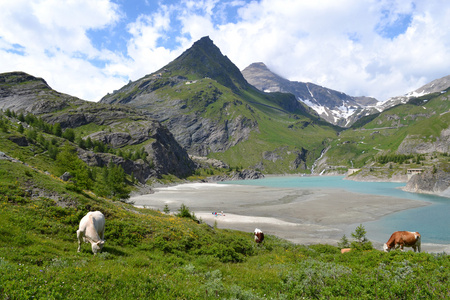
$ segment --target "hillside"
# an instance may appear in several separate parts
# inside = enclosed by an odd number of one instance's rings
[[[249,85],[235,65],[225,56],[219,50],[207,36],[198,41],[172,62],[160,70],[127,85],[102,99],[101,103],[122,104],[143,110],[146,114],[159,121],[171,131],[176,139],[191,155],[206,156],[222,160],[231,166],[258,169],[266,173],[289,173],[308,172],[314,161],[325,147],[329,140],[335,138],[337,129],[321,119],[292,95],[281,93],[264,93]]]
[[[383,299],[402,298],[406,294],[427,298],[448,298],[450,288],[448,280],[450,267],[449,255],[393,251],[389,253],[371,249],[361,251],[357,239],[353,240],[354,250],[342,255],[337,247],[326,245],[296,245],[267,234],[263,245],[254,244],[252,233],[218,229],[198,222],[188,207],[182,207],[174,214],[148,209],[140,209],[126,203],[111,200],[74,187],[73,183],[60,180],[46,171],[55,168],[54,163],[42,154],[30,155],[38,146],[20,146],[8,140],[15,125],[7,122],[3,116],[0,134],[1,146],[6,144],[17,157],[26,158],[26,164],[0,154],[0,296],[5,299],[90,299],[94,298],[121,299],[215,299],[219,297],[229,299],[282,299],[315,298],[374,298]],[[106,218],[105,245],[101,253],[94,256],[87,244],[82,245],[81,252],[77,253],[76,231],[80,220],[87,212],[101,210]]]
[[[36,129],[45,131],[44,122],[50,126],[60,126],[60,135],[67,130],[73,134],[72,141],[77,148],[81,159],[90,166],[105,166],[112,160],[123,168],[128,175],[133,174],[142,184],[151,178],[171,174],[182,177],[192,174],[195,166],[186,153],[174,139],[171,133],[158,122],[139,112],[129,107],[108,105],[90,102],[57,92],[50,88],[44,80],[21,72],[0,74],[0,110],[13,112],[16,118],[21,114],[23,118],[29,114],[38,118]],[[92,142],[98,142],[103,146],[99,148],[85,147],[88,139]],[[140,159],[130,159],[133,153],[146,153],[139,156]],[[33,125],[24,123],[24,127]]]
[[[449,161],[450,145],[450,91],[446,91],[410,99],[409,103],[399,105],[386,110],[378,114],[363,118],[353,125],[351,129],[341,132],[339,138],[333,142],[326,153],[318,163],[317,172],[341,172],[349,167],[362,170],[350,177],[359,180],[382,180],[407,181],[407,169],[417,168],[425,170],[436,168],[441,169],[446,169],[446,165]]]

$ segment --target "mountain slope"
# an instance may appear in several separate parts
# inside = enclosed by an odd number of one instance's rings
[[[432,94],[440,93],[446,90],[450,87],[450,75],[434,80],[427,84],[417,89],[402,96],[397,96],[393,97],[382,103],[379,103],[380,111],[390,108],[399,104],[404,104],[408,102],[411,98],[415,98],[424,96]]]
[[[445,168],[450,150],[450,88],[443,93],[439,92],[416,98],[410,98],[408,103],[397,105],[382,112],[361,119],[349,129],[341,132],[339,138],[332,142],[326,153],[317,164],[318,173],[324,170],[333,170],[339,167],[348,167],[362,169],[356,177],[362,180],[394,180],[407,181],[406,169],[416,168],[423,169]]]
[[[79,147],[79,156],[87,163],[91,165],[106,165],[111,160],[122,166],[126,173],[132,174],[142,182],[147,181],[150,177],[171,174],[181,177],[191,174],[194,168],[194,164],[189,158],[187,154],[175,140],[170,132],[158,122],[139,112],[129,107],[108,105],[84,101],[74,97],[56,92],[49,87],[44,80],[22,72],[0,73],[0,109],[25,115],[32,113],[51,125],[59,124],[62,130],[73,129],[75,134],[81,139],[86,140],[98,141],[112,149],[128,152],[144,151],[148,154],[144,161],[132,161],[110,153],[87,151]]]
[[[270,71],[264,63],[253,63],[242,71],[243,76],[248,82],[262,91],[269,92],[277,92],[292,93],[296,98],[315,110],[321,117],[332,124],[344,127],[348,127],[360,117],[371,113],[376,112],[372,106],[376,105],[377,100],[369,97],[352,97],[340,92],[316,85],[317,84],[290,81]]]
[[[215,45],[209,37],[204,37],[193,44],[191,48],[184,52],[176,59],[157,72],[157,73],[166,72],[170,72],[172,76],[182,76],[191,80],[195,80],[205,78],[212,78],[222,85],[231,89],[236,92],[241,88],[247,88],[248,84],[237,67],[225,56],[221,53],[219,48]]]
[[[195,43],[181,55],[162,69],[127,85],[102,99],[102,103],[120,103],[145,110],[145,113],[163,123],[174,135],[177,140],[190,154],[204,156],[208,155],[223,159],[232,165],[259,168],[269,172],[284,172],[281,164],[275,162],[279,159],[289,161],[292,168],[287,172],[295,172],[299,167],[305,170],[320,153],[324,147],[323,142],[336,135],[336,129],[324,122],[307,107],[295,99],[293,95],[281,93],[264,93],[249,85],[236,66],[225,56],[220,51],[209,38],[205,37]],[[278,150],[277,159],[266,159],[271,155],[263,155]],[[321,134],[315,139],[311,139],[317,128]],[[250,143],[253,147],[243,147],[243,143]]]

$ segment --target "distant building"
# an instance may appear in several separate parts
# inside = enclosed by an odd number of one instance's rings
[[[419,168],[415,169],[407,169],[407,176],[409,180],[413,175],[420,174],[423,172],[423,169]]]
[[[356,168],[350,168],[352,169],[348,169],[347,175],[351,175],[361,170],[362,169]]]

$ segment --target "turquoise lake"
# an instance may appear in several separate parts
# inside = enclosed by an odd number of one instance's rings
[[[230,184],[251,185],[285,188],[298,188],[343,189],[351,192],[396,197],[428,202],[430,205],[418,208],[410,209],[388,215],[376,221],[363,223],[369,239],[382,241],[394,231],[400,230],[417,231],[422,235],[422,242],[427,243],[446,244],[450,243],[450,198],[441,197],[430,195],[405,192],[400,189],[406,183],[376,182],[358,182],[350,180],[344,180],[344,176],[307,176],[303,177],[295,176],[282,176],[278,177],[267,177],[262,179],[225,182]]]

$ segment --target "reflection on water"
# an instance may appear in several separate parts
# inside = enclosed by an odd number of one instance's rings
[[[338,188],[357,193],[396,197],[429,202],[431,205],[421,207],[407,210],[388,215],[376,221],[363,223],[366,229],[368,238],[374,240],[382,241],[393,232],[399,230],[418,231],[422,236],[422,243],[450,243],[450,199],[431,195],[419,194],[406,192],[400,189],[406,183],[378,182],[357,182],[349,180],[344,180],[344,176],[281,176],[279,177],[268,177],[261,179],[224,182],[226,184],[256,185],[261,186],[285,188]]]

